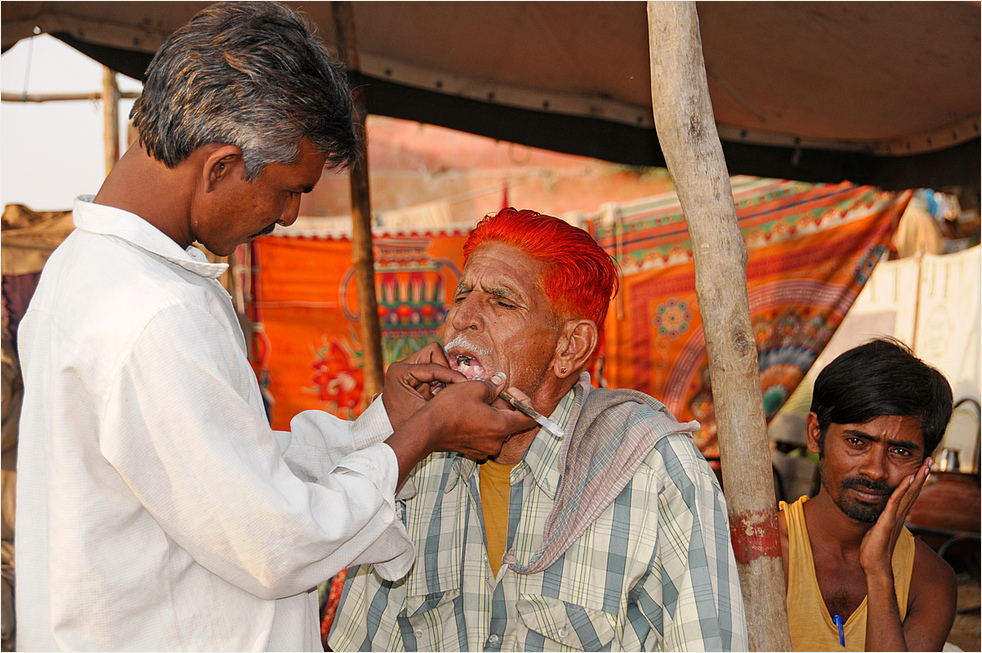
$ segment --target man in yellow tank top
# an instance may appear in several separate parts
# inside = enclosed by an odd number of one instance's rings
[[[795,651],[866,651],[942,650],[955,616],[956,588],[953,570],[927,545],[913,537],[903,524],[931,469],[931,454],[943,435],[952,410],[952,392],[944,376],[915,357],[907,347],[893,340],[879,339],[845,352],[828,365],[817,378],[806,429],[808,449],[821,458],[821,488],[812,500],[803,497],[790,506],[782,502],[779,516],[791,638]]]

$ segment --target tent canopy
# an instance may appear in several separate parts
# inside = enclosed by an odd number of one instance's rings
[[[852,181],[886,188],[980,186],[980,2],[700,2],[697,6],[711,97],[729,172],[810,181]],[[353,2],[361,71],[352,77],[364,89],[369,112],[439,125],[503,140],[632,165],[664,165],[652,117],[645,2]],[[156,47],[208,2],[5,2],[1,19],[4,51],[39,27],[121,73],[140,79]],[[308,14],[333,48],[332,2],[287,2]]]

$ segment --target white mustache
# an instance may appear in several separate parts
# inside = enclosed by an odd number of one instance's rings
[[[491,349],[479,347],[470,341],[465,333],[457,333],[451,340],[444,344],[444,349],[445,353],[451,349],[456,347],[470,351],[479,356],[484,356],[491,353]]]

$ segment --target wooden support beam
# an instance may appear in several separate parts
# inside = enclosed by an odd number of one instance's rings
[[[107,176],[119,158],[120,145],[119,140],[119,90],[115,71],[108,67],[103,66],[103,89],[102,94],[103,102],[105,168]]]
[[[0,101],[4,102],[27,103],[39,103],[63,101],[100,101],[103,96],[103,92],[75,93],[37,94],[21,94],[10,92],[3,92],[0,95]],[[140,92],[132,91],[118,91],[117,99],[135,99],[139,97]]]
[[[359,324],[363,356],[364,390],[366,396],[371,397],[382,390],[384,379],[384,364],[381,345],[381,334],[375,290],[374,259],[371,224],[367,139],[363,137],[360,141],[362,150],[350,172],[351,201],[352,205],[352,245],[359,310]],[[333,1],[332,6],[336,35],[336,39],[342,60],[349,70],[356,71],[360,70],[356,40],[353,8],[350,1]],[[367,112],[362,90],[356,87],[353,91],[354,97],[354,118],[357,129],[364,137]]]
[[[746,278],[747,250],[739,229],[729,178],[717,131],[709,94],[695,2],[647,2],[653,109],[658,138],[685,214],[692,245],[697,296],[707,345],[723,480],[748,623],[751,651],[790,651],[781,549],[755,338],[750,317]]]

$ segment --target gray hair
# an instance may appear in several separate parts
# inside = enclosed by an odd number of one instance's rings
[[[274,2],[225,2],[206,7],[164,42],[148,67],[142,92],[130,114],[142,144],[151,156],[173,168],[201,146],[211,143],[233,144],[242,150],[247,179],[255,179],[269,163],[294,163],[300,158],[299,143],[306,137],[332,168],[350,167],[357,155],[358,138],[352,122],[352,98],[343,66],[329,55],[309,23],[293,11]]]

